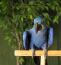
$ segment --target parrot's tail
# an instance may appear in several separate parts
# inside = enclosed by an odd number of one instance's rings
[[[33,57],[35,64],[36,65],[40,65],[40,56],[36,56],[38,57],[34,56],[34,59]],[[49,65],[47,63],[47,58],[46,61],[45,59],[46,63],[45,65]]]
[[[38,56],[36,57],[35,55],[34,58],[33,57],[35,64],[36,65],[40,65],[40,57]]]

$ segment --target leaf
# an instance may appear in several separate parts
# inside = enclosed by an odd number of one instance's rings
[[[17,7],[15,8],[18,10],[21,8]]]
[[[10,44],[11,40],[11,39],[8,40]]]
[[[27,10],[29,12],[31,10],[30,6]]]
[[[22,65],[24,61],[23,57],[22,59],[21,57],[19,61],[21,65]]]
[[[49,17],[49,14],[47,13],[43,13],[43,15],[45,18]]]
[[[40,4],[44,4],[44,2],[42,1],[40,1]]]
[[[4,40],[8,40],[9,38],[9,36],[6,36],[4,39]]]
[[[4,4],[3,3],[3,2],[4,1],[0,2],[0,5]]]
[[[10,47],[12,39],[10,38],[8,41],[8,44]]]
[[[58,11],[58,7],[56,5],[56,11]]]
[[[53,18],[53,23],[58,23],[58,20],[59,16],[55,16],[54,20]]]
[[[45,9],[48,11],[49,10],[47,5],[46,7],[45,5]]]
[[[30,16],[30,19],[32,19],[32,15],[28,15]]]
[[[48,22],[47,20],[47,26],[51,25],[50,24],[49,20]]]
[[[53,5],[51,5],[51,9],[54,10],[55,10],[55,6]]]
[[[31,1],[30,0],[29,5],[34,5],[34,3],[35,2]]]
[[[7,7],[5,6],[3,9],[3,11],[6,11]]]
[[[21,17],[21,21],[23,22],[23,17]]]

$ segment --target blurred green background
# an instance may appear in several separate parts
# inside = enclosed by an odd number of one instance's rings
[[[58,21],[60,21],[58,25],[56,24],[52,27],[54,27],[54,42],[53,45],[48,49],[55,50],[61,50],[61,20]],[[61,65],[61,57],[60,56],[58,57],[47,57],[48,59],[48,65]]]
[[[0,65],[16,65],[16,59],[14,55],[14,50],[6,43],[8,42],[4,40],[4,37],[5,33],[0,30]]]

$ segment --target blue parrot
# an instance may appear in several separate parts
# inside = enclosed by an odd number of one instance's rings
[[[40,16],[39,18],[35,18],[34,20],[34,24],[33,28],[26,31],[24,31],[23,35],[23,39],[24,49],[29,50],[27,49],[32,49],[32,53],[34,54],[34,50],[37,49],[38,50],[47,49],[47,47],[51,46],[53,42],[53,28],[51,27],[47,27],[45,20],[44,22],[43,20]],[[34,57],[34,62],[35,60],[36,65],[40,65],[39,59],[40,61],[39,57]]]

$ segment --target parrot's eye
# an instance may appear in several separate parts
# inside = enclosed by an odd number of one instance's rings
[[[39,24],[38,20],[37,22],[36,20],[35,24]]]

